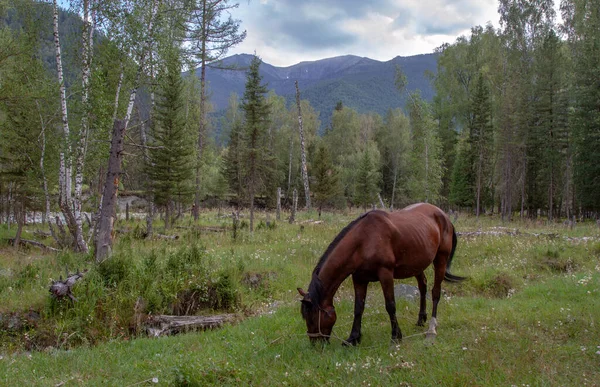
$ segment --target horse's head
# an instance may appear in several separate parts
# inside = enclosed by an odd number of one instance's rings
[[[334,306],[321,307],[317,301],[312,301],[310,294],[298,287],[298,291],[303,298],[301,301],[301,311],[303,318],[306,322],[307,328],[307,334],[312,343],[320,340],[328,341],[337,318]]]

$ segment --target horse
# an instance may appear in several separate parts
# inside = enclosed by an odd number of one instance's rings
[[[460,282],[466,278],[450,274],[450,267],[457,243],[456,231],[448,216],[436,206],[425,203],[418,203],[395,212],[376,210],[365,213],[350,223],[335,237],[319,260],[312,274],[312,278],[307,291],[297,288],[301,297],[301,314],[307,325],[307,334],[312,343],[318,340],[329,341],[337,317],[333,303],[335,293],[346,278],[352,276],[355,296],[353,325],[348,339],[344,341],[344,345],[358,345],[361,340],[361,324],[369,282],[380,281],[385,301],[385,307],[390,319],[392,342],[399,342],[403,336],[397,321],[393,279],[416,278],[420,294],[420,307],[417,324],[422,327],[427,320],[426,307],[427,282],[424,270],[433,263],[434,269],[434,285],[432,291],[432,313],[427,336],[434,339],[437,334],[437,309],[440,298],[442,281]]]

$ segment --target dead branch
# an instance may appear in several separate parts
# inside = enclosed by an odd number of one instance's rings
[[[23,246],[26,245],[30,245],[35,246],[47,251],[56,252],[60,252],[61,250],[51,247],[44,245],[43,243],[31,240],[21,239],[19,241],[19,245]],[[12,244],[16,243],[15,242],[15,238],[7,238],[8,242]]]
[[[49,291],[54,298],[60,299],[67,296],[73,301],[77,301],[76,300],[72,293],[72,288],[78,280],[82,278],[83,276],[88,270],[87,269],[82,272],[78,271],[77,273],[70,275],[63,281],[61,276],[59,281],[54,281],[50,287]]]

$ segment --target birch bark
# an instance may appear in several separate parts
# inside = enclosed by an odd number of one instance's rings
[[[301,165],[304,189],[305,193],[305,205],[306,209],[310,209],[311,205],[310,198],[310,191],[308,178],[306,157],[304,133],[300,101],[300,94],[299,90],[298,81],[295,82],[296,92],[296,101],[298,112],[299,132],[300,136],[301,154]]]

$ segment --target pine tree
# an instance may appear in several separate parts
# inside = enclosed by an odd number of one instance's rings
[[[247,168],[246,179],[250,204],[250,230],[253,231],[254,221],[254,208],[255,196],[259,191],[264,182],[272,172],[273,164],[273,158],[267,145],[268,143],[267,129],[270,117],[270,110],[266,100],[267,87],[262,83],[262,77],[259,72],[261,61],[257,56],[254,56],[249,68],[242,104],[242,108],[245,114],[245,125],[246,153],[244,159]]]
[[[191,181],[193,169],[192,159],[193,153],[193,142],[187,130],[184,113],[183,92],[183,81],[181,77],[181,67],[178,48],[171,48],[166,56],[166,62],[164,70],[159,76],[160,87],[156,107],[155,121],[152,128],[152,147],[150,151],[150,161],[148,169],[148,174],[151,181],[151,188],[155,204],[165,209],[165,228],[170,228],[173,206],[175,199],[189,198],[192,193]]]

